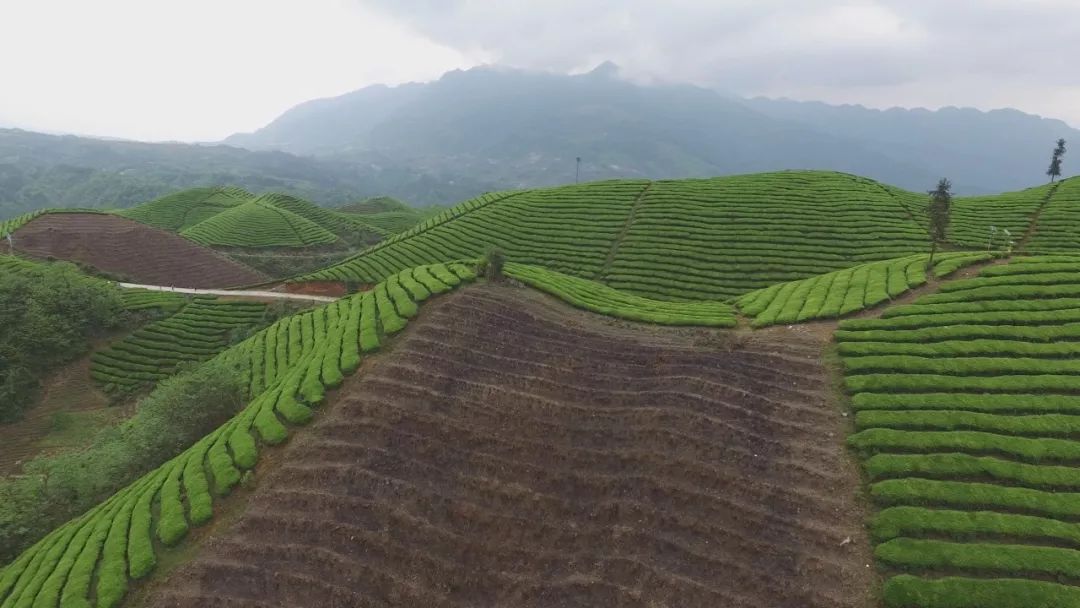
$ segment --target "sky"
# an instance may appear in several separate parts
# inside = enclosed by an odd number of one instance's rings
[[[263,126],[291,106],[310,99],[337,95],[372,84],[431,80],[450,70],[491,63],[574,74],[608,60],[620,65],[622,76],[638,82],[688,82],[734,94],[862,104],[871,107],[1010,107],[1080,125],[1080,71],[1069,60],[1080,55],[1080,0],[637,0],[93,0],[0,0],[0,21],[8,25],[0,39],[0,123],[38,130],[149,140],[212,141]]]

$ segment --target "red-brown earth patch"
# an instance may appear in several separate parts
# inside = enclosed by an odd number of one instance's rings
[[[220,288],[254,284],[266,281],[268,277],[221,254],[173,233],[155,228],[115,215],[91,213],[46,213],[34,219],[12,234],[16,252],[43,259],[49,257],[85,264],[132,282],[155,285],[202,288]]]

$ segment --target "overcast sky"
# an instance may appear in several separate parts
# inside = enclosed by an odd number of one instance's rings
[[[1011,107],[1080,125],[1080,67],[1069,62],[1080,55],[1080,0],[637,0],[27,0],[0,0],[0,122],[32,129],[154,140],[214,140],[260,127],[297,102],[344,93],[371,84],[431,80],[446,71],[486,63],[565,72],[582,72],[607,59],[619,64],[625,77],[642,82],[689,82],[739,94],[864,104],[872,107],[960,105],[984,109]]]

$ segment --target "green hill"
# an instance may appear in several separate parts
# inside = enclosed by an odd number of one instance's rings
[[[335,210],[345,213],[365,214],[366,215],[387,212],[405,212],[414,210],[409,205],[395,198],[386,196],[374,197],[359,201],[339,206]]]
[[[445,208],[437,206],[421,208],[414,208],[392,197],[377,197],[337,207],[336,211],[359,224],[373,228],[386,236],[402,233],[417,224],[442,212]]]
[[[119,214],[146,224],[174,232],[183,231],[224,211],[239,205],[251,199],[253,195],[239,188],[229,187],[210,187],[189,189],[162,197],[135,207],[120,211]]]
[[[709,179],[646,182],[623,180],[486,195],[458,205],[333,267],[295,280],[349,280],[374,283],[392,273],[417,264],[480,256],[493,247],[501,249],[508,259],[594,280],[637,295],[670,300],[726,299],[771,286],[856,266],[862,263],[903,257],[928,251],[925,196],[846,174],[814,171],[793,171]],[[1025,234],[1033,235],[1027,250],[1049,252],[1080,251],[1080,239],[1071,236],[1080,228],[1080,215],[1072,212],[1080,195],[1080,179],[995,196],[955,198],[949,236],[955,249],[1000,250],[1024,245]]]
[[[353,245],[368,245],[385,237],[387,231],[348,215],[324,208],[297,197],[279,193],[270,193],[257,196],[238,188],[220,187],[216,188],[197,188],[175,193],[117,213],[147,224],[178,233],[204,245],[230,247],[261,248],[324,246],[339,241]]]
[[[180,234],[198,243],[209,246],[242,247],[247,248],[292,247],[297,248],[333,244],[339,238],[327,229],[304,217],[274,204],[264,196],[230,208],[184,230]]]
[[[646,182],[623,180],[488,195],[463,203],[338,265],[305,278],[375,282],[393,272],[422,262],[479,256],[492,247],[503,249],[508,259],[598,281],[637,295],[673,300],[722,299],[782,282],[799,279],[871,261],[908,255],[928,249],[926,233],[911,216],[894,190],[867,179],[829,172],[784,172],[713,179]]]

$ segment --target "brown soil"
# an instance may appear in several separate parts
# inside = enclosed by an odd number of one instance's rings
[[[345,283],[340,281],[308,281],[299,283],[285,283],[285,292],[292,293],[340,297],[347,295],[348,291]]]
[[[195,288],[219,288],[258,283],[267,280],[266,276],[223,255],[175,234],[154,228],[120,216],[89,213],[50,213],[39,216],[15,232],[13,238],[16,252],[40,258],[51,257],[90,265],[101,271],[138,283]]]
[[[842,607],[867,605],[874,580],[858,497],[859,474],[843,448],[844,420],[828,399],[828,376],[820,362],[822,343],[815,335],[774,330],[757,335],[635,328],[567,310],[528,290],[478,285],[431,302],[393,348],[344,385],[315,424],[291,443],[251,497],[246,513],[152,591],[148,605],[176,607],[273,606],[431,606]]]

